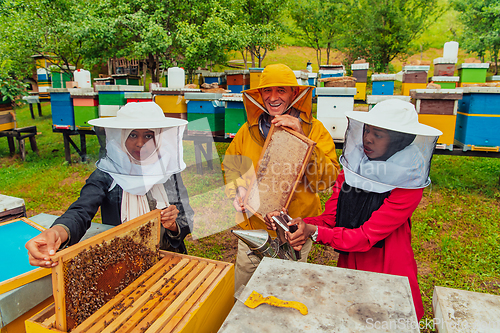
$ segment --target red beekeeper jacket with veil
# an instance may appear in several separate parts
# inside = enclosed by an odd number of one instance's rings
[[[417,279],[417,267],[411,244],[411,227],[408,221],[422,198],[423,189],[405,189],[397,188],[391,191],[389,197],[385,199],[381,207],[373,213],[369,219],[359,228],[351,229],[339,227],[335,227],[336,219],[337,203],[341,187],[345,179],[343,170],[339,175],[333,188],[333,193],[325,205],[325,210],[321,216],[303,218],[306,223],[318,226],[318,233],[317,242],[350,253],[348,254],[339,254],[338,267],[381,273],[403,276],[408,277],[412,293],[413,300],[418,320],[422,318],[424,314],[423,306]],[[373,247],[376,243],[385,238],[385,245],[381,248]]]

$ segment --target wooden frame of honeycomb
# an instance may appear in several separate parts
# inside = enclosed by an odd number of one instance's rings
[[[274,211],[279,211],[283,208],[287,208],[290,202],[296,187],[304,172],[316,143],[305,136],[297,132],[285,127],[275,127],[273,124],[265,141],[256,171],[255,177],[252,181],[244,201],[245,207],[253,214],[262,219],[268,213]]]
[[[65,299],[59,290],[54,291],[56,302],[25,322],[27,333],[52,332],[149,332],[178,332],[183,331],[210,332],[218,329],[234,304],[234,268],[233,264],[158,250],[159,261],[104,304],[75,327],[68,329],[61,326],[60,321],[64,322],[65,317],[58,308],[66,304],[61,305]],[[89,249],[91,244],[100,244],[104,238],[110,240],[131,232],[134,228],[121,225],[88,239],[93,241],[82,246],[82,250]],[[143,226],[152,221],[159,221],[159,211],[156,210],[131,221],[137,227]],[[61,287],[61,278],[52,276],[54,289]],[[61,251],[57,259],[63,260],[67,254]],[[61,269],[57,274],[65,273]],[[191,320],[198,315],[197,320]],[[117,227],[124,230],[115,230]]]

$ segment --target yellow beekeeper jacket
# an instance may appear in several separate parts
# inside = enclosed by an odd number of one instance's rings
[[[293,71],[287,66],[279,64],[267,66],[261,76],[259,87],[243,91],[243,100],[247,115],[247,121],[239,130],[226,151],[223,164],[225,173],[226,187],[226,195],[233,200],[236,194],[236,188],[242,186],[248,190],[259,161],[265,140],[259,129],[258,119],[264,110],[264,104],[260,94],[259,89],[272,86],[291,86],[299,88],[299,93],[292,107],[299,111],[302,129],[306,136],[316,143],[305,171],[305,175],[298,184],[292,197],[288,209],[288,213],[292,218],[317,216],[321,214],[321,205],[318,192],[333,186],[339,172],[339,167],[333,139],[322,123],[312,116],[312,87],[298,85]],[[256,216],[250,216],[250,223],[244,219],[241,213],[236,214],[237,223],[244,229],[266,229],[265,223]],[[270,232],[274,238],[275,233]]]

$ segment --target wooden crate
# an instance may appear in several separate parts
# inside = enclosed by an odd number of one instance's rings
[[[69,331],[74,332],[213,332],[217,331],[232,307],[234,290],[234,269],[232,264],[163,251],[159,251],[160,260],[84,320]],[[66,306],[65,302],[61,302],[60,290],[64,291],[61,274],[65,274],[62,265],[69,253],[64,250],[58,255],[59,269],[53,275],[55,303],[25,322],[27,333],[52,332],[68,332],[67,328],[60,324],[65,319],[60,310]],[[159,209],[147,214],[102,233],[67,249],[73,252],[88,249],[91,244],[96,245],[102,242],[111,242],[118,237],[124,237],[152,223],[149,230],[153,233],[147,240],[148,247],[159,239]],[[111,272],[119,272],[123,271],[117,266],[113,266]],[[111,276],[107,283],[112,283],[117,280]],[[95,276],[91,275],[83,281],[93,280]]]
[[[315,145],[315,142],[296,132],[283,127],[276,127],[272,125],[263,148],[256,171],[255,177],[252,181],[244,201],[245,206],[248,210],[261,219],[268,213],[277,210],[288,207],[298,182],[304,173]]]

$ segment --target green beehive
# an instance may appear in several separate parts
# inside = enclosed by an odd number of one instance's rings
[[[188,125],[188,131],[203,132],[210,132],[213,134],[223,134],[224,130],[224,113],[189,113],[188,111],[187,116],[189,124]],[[206,119],[204,122],[204,117]]]
[[[225,125],[225,130],[224,132],[228,134],[236,134],[243,124],[247,121],[246,117],[246,113],[245,109],[237,108],[226,108],[225,111],[225,121],[224,119]]]
[[[458,66],[458,72],[460,79],[460,83],[485,83],[486,79],[487,71],[489,67],[489,63],[463,63]]]
[[[89,124],[88,125],[88,120],[94,119],[99,117],[98,111],[98,107],[96,106],[74,106],[75,127],[80,128],[90,128],[93,126]]]
[[[71,81],[71,77],[70,74],[64,72],[62,73],[57,72],[53,72],[51,73],[52,83],[52,88],[65,88],[66,86],[66,82]]]
[[[111,92],[99,92],[99,105],[125,105],[126,103],[126,99],[124,93],[125,92],[113,91]]]

